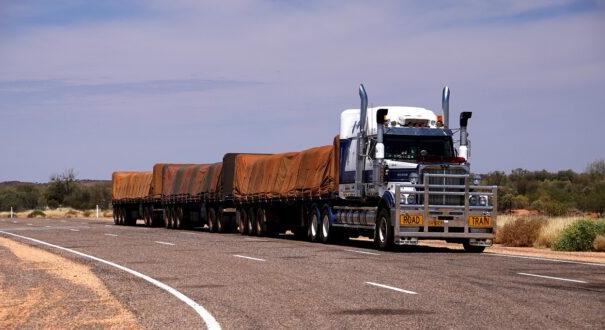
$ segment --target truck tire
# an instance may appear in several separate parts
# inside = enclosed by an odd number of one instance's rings
[[[267,220],[265,208],[259,207],[256,215],[255,228],[255,234],[258,236],[263,236],[266,234]]]
[[[239,214],[237,221],[238,231],[241,235],[245,235],[248,226],[247,221],[248,223],[248,215],[246,210],[242,208],[237,210],[238,216]]]
[[[183,211],[181,207],[176,207],[174,210],[174,216],[173,225],[174,229],[182,229],[183,223],[182,224],[183,216]]]
[[[308,235],[308,241],[315,242],[319,241],[320,221],[320,214],[319,210],[316,205],[313,205],[310,210],[308,219],[307,223]]]
[[[113,211],[113,215],[114,225],[118,225],[119,223],[119,208],[114,207]]]
[[[208,229],[209,227],[209,232],[216,232],[217,230],[216,216],[216,212],[214,208],[213,209],[212,207],[208,209],[207,221]]]
[[[248,235],[254,235],[255,233],[256,222],[256,218],[253,207],[251,207],[247,209],[247,213],[248,219],[247,224],[247,228],[246,230]]]
[[[217,226],[217,232],[219,233],[223,233],[227,231],[226,222],[221,208],[218,208],[216,212],[217,214],[217,222],[216,220]]]
[[[143,217],[144,223],[146,227],[149,227],[150,225],[151,219],[150,221],[149,209],[146,207],[144,207],[143,210]]]
[[[393,248],[394,242],[394,229],[390,222],[390,214],[387,209],[383,209],[379,212],[376,224],[374,236],[374,240],[376,248],[380,250],[389,250]]]
[[[170,229],[171,228],[170,207],[165,207],[164,210],[163,214],[164,226],[166,229]]]
[[[483,246],[477,246],[469,245],[471,244],[467,241],[466,240],[463,244],[463,245],[465,252],[470,253],[482,253],[485,249],[485,247]]]
[[[322,243],[326,244],[334,241],[335,236],[334,229],[331,225],[330,220],[330,216],[329,209],[326,205],[326,207],[324,207],[321,215],[321,222],[320,239]]]

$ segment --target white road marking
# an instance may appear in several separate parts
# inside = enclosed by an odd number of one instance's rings
[[[520,275],[529,276],[543,278],[556,280],[572,282],[579,283],[588,283],[585,281],[577,280],[564,278],[556,277],[541,275],[525,273],[516,273]]]
[[[34,224],[30,223],[27,223],[28,226],[32,226]]]
[[[119,235],[113,234],[109,234],[107,233],[104,235],[109,236],[116,237]]]
[[[359,250],[345,250],[343,251],[358,253],[362,254],[375,255],[377,256],[380,255],[380,254],[372,252],[363,251]]]
[[[10,232],[0,231],[0,233],[16,237],[65,251],[114,267],[144,280],[152,284],[169,293],[195,310],[205,323],[208,329],[215,330],[220,330],[221,328],[217,321],[205,308],[194,301],[177,290],[157,280],[146,275],[121,265],[90,255],[46,242],[32,238],[11,233]]]
[[[174,246],[176,244],[167,242],[159,241],[155,241],[155,243],[166,245]]]
[[[12,223],[17,224],[19,222],[15,221],[12,221]]]
[[[251,260],[259,261],[263,261],[263,262],[267,260],[263,259],[257,258],[247,256],[239,255],[232,255],[239,258],[243,258]]]
[[[262,242],[268,242],[268,240],[255,238],[245,238],[243,239],[247,241]]]
[[[80,231],[77,229],[73,229],[71,228],[68,230],[78,232]]]
[[[104,225],[107,227],[111,227],[113,225],[106,225],[108,224]]]
[[[48,228],[52,228],[51,227],[50,225],[48,225],[44,227]]]
[[[410,294],[418,294],[415,292],[398,288],[382,284],[371,282],[364,282],[367,284],[375,286],[392,290],[399,292]]]
[[[512,255],[493,253],[485,253],[485,255],[492,256],[506,257],[517,258],[547,261],[565,263],[578,264],[605,267],[605,264],[600,263],[582,262],[566,260],[549,258],[535,257],[516,255]]]

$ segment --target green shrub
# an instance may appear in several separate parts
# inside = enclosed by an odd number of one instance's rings
[[[599,228],[601,225],[597,223],[597,221],[583,219],[576,222],[566,228],[558,239],[552,246],[553,250],[566,251],[589,251],[593,247],[593,243],[598,233]]]
[[[517,247],[529,247],[533,246],[539,235],[542,227],[546,224],[546,220],[542,218],[536,218],[529,217],[525,218],[519,218],[507,223],[501,228],[497,232],[495,241],[506,246]]]
[[[39,210],[34,210],[28,214],[27,217],[29,218],[42,217],[46,217],[46,215],[43,211]]]
[[[600,219],[596,221],[595,220],[596,231],[597,229],[597,234],[601,235],[605,235],[605,219]]]

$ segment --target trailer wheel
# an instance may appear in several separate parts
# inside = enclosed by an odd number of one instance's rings
[[[118,225],[119,223],[118,208],[114,207],[113,210],[113,215],[114,225]]]
[[[226,232],[226,225],[222,208],[219,207],[217,210],[217,222],[216,220],[217,226],[217,232],[222,233]]]
[[[247,213],[245,209],[238,209],[237,211],[238,217],[237,221],[238,231],[241,235],[245,235],[246,233],[247,227],[248,217]]]
[[[260,207],[258,210],[255,223],[255,234],[258,236],[262,236],[266,235],[267,220],[266,211],[264,208]]]
[[[216,217],[216,213],[214,209],[212,207],[208,209],[207,221],[208,229],[209,227],[209,232],[216,232],[217,228]]]
[[[247,228],[246,230],[248,235],[254,235],[255,233],[256,221],[256,217],[254,213],[254,209],[255,208],[251,207],[247,209],[247,213],[248,219],[247,224]]]
[[[376,224],[374,236],[374,241],[377,248],[381,250],[387,250],[392,249],[394,242],[394,231],[393,227],[390,222],[390,212],[386,209],[382,209],[379,213],[378,218]]]
[[[319,240],[320,220],[320,214],[318,208],[314,204],[311,208],[309,215],[309,218],[307,222],[308,232],[308,237],[309,241],[313,242],[317,242]]]
[[[331,227],[329,209],[326,205],[323,209],[321,220],[321,227],[320,238],[322,243],[326,244],[331,242],[334,241],[334,235],[335,237],[334,228]]]
[[[171,212],[171,208],[169,207],[165,207],[164,210],[164,225],[166,229],[170,229],[171,227],[171,218],[170,214]]]
[[[483,246],[476,246],[470,245],[468,241],[464,241],[466,242],[463,242],[463,245],[465,252],[470,253],[482,253],[485,249],[485,247]]]
[[[181,229],[182,227],[182,208],[178,207],[177,206],[174,210],[173,219],[173,228],[176,229]]]
[[[119,217],[119,225],[124,225],[125,211],[125,209],[124,208],[120,208]]]

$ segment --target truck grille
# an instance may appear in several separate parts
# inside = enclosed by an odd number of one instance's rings
[[[442,195],[435,194],[429,196],[429,205],[456,205],[460,206],[464,205],[464,196]],[[421,181],[424,173],[435,174],[469,174],[465,168],[456,168],[428,167],[423,169],[420,175]],[[432,185],[459,185],[464,186],[465,182],[464,178],[455,178],[431,177],[429,183]],[[454,191],[459,192],[464,190],[461,189],[431,188],[431,191]],[[424,203],[422,195],[420,198],[422,204]]]

